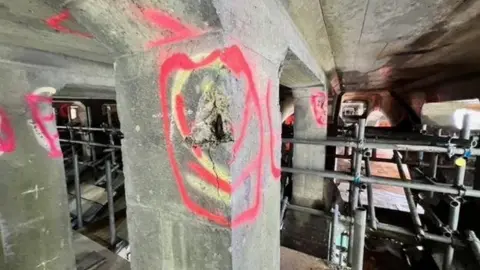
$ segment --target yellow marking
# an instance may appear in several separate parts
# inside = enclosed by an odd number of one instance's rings
[[[172,84],[171,91],[171,111],[175,121],[177,127],[180,126],[178,116],[175,109],[176,100],[176,96],[181,93],[185,84],[192,73],[192,71],[181,70],[176,73]],[[222,166],[213,163],[205,152],[203,152],[202,157],[197,159],[201,165],[205,168],[210,172],[214,174],[216,173],[218,177],[230,183],[231,183],[231,177],[228,170]],[[204,93],[211,91],[214,85],[214,81],[207,82],[203,82],[200,88]],[[219,59],[209,65],[209,68],[214,69],[218,72],[220,72],[223,65]],[[193,56],[193,61],[200,61],[209,54],[200,54],[194,57]],[[180,129],[180,133],[183,138],[187,137],[185,133],[184,135]],[[196,156],[191,149],[193,155]],[[207,184],[202,181],[203,184]]]
[[[189,173],[185,175],[186,182],[188,182],[190,186],[206,195],[211,198],[214,199],[218,200],[226,204],[226,205],[230,203],[231,199],[231,195],[219,189],[217,189],[217,187],[205,182],[194,175]]]

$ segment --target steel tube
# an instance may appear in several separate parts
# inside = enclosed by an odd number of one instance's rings
[[[452,202],[450,206],[448,224],[453,234],[458,228],[458,221],[460,213],[460,203],[456,202]],[[463,124],[460,136],[461,139],[469,139],[471,130],[472,120],[470,114],[464,114]],[[445,253],[443,264],[443,269],[447,270],[451,269],[453,261],[454,254],[454,250],[453,246],[448,246]],[[459,166],[457,168],[457,174],[455,184],[455,186],[459,187],[463,187],[464,183],[464,179],[466,170],[465,167]]]
[[[354,180],[355,178],[353,189],[353,195],[352,202],[350,202],[351,206],[352,214],[358,206],[359,198],[359,188],[358,184],[361,180],[361,171],[363,156],[363,149],[359,148],[355,149],[356,152],[354,166]],[[365,131],[365,126],[366,122],[365,119],[359,119],[358,125],[358,129],[357,138],[361,143],[364,139]]]
[[[460,247],[465,247],[464,243],[459,239],[455,237],[449,237],[438,235],[433,234],[426,232],[425,233],[424,239],[440,243],[447,244],[451,244]],[[408,229],[394,225],[378,222],[377,224],[378,230],[391,232],[394,233],[410,237],[417,239],[416,234]],[[311,208],[299,206],[298,205],[288,204],[287,209],[300,212],[307,213],[312,215],[319,216],[332,220],[332,216],[327,213],[323,211]],[[339,221],[343,223],[351,224],[352,220],[350,217],[344,216],[339,214]]]
[[[330,262],[334,264],[336,249],[337,251],[336,238],[336,231],[338,226],[339,220],[339,207],[338,203],[335,203],[333,209],[334,210],[333,215],[333,219],[331,228],[330,245]]]
[[[61,126],[57,126],[57,129],[64,130],[76,130],[88,132],[90,131],[107,132],[119,133],[120,131],[120,129],[110,128],[104,128],[86,127],[77,127]]]
[[[370,221],[370,227],[374,230],[378,229],[377,228],[377,223],[375,209],[373,195],[373,188],[372,184],[367,184],[367,188],[368,206],[370,218],[369,223]],[[371,177],[370,159],[369,161],[368,157],[365,161],[366,177]]]
[[[480,190],[468,189],[462,192],[462,190],[458,188],[452,187],[441,186],[426,184],[409,181],[401,181],[395,178],[375,177],[362,177],[362,182],[366,183],[370,183],[376,185],[382,185],[404,187],[418,190],[429,191],[448,194],[459,195],[463,194],[467,197],[471,197],[480,198]],[[321,177],[326,178],[336,179],[342,181],[353,181],[351,175],[344,173],[332,171],[326,171],[305,169],[293,168],[282,167],[282,171],[292,173],[311,175],[316,175]],[[318,178],[322,181],[331,179],[326,179]]]
[[[466,232],[468,237],[468,241],[470,245],[472,251],[479,265],[480,265],[480,240],[478,239],[476,235],[473,231],[470,230]]]
[[[352,259],[352,270],[362,270],[363,268],[364,249],[365,241],[366,219],[367,215],[367,211],[363,208],[360,207],[355,210],[353,245],[354,245]]]
[[[422,228],[422,223],[419,214],[418,214],[416,205],[411,191],[410,188],[404,188],[404,191],[407,202],[412,220],[414,224],[416,233],[419,235],[424,236],[424,231]],[[400,155],[398,151],[394,151],[394,157],[400,177],[403,181],[408,181],[408,180],[404,171],[403,168],[401,160]]]
[[[110,106],[106,106],[107,110],[107,121],[110,128],[113,128],[113,124],[111,112],[111,108]],[[113,135],[112,133],[109,133],[109,141],[111,145],[115,145]],[[114,151],[113,150],[111,156],[112,162],[112,164],[116,164],[116,156]]]
[[[87,125],[90,129],[92,125],[91,110],[90,106],[86,106],[87,121]],[[92,145],[88,145],[88,146],[90,149],[92,156],[92,161],[96,161],[96,150],[94,146],[92,148]],[[93,133],[88,133],[88,137],[90,141],[94,142],[95,141]]]
[[[403,161],[401,162],[407,165],[417,166],[420,165],[426,167],[431,167],[433,163],[428,163],[424,162],[420,163],[416,162],[407,162]],[[392,159],[386,158],[374,158],[372,154],[372,156],[369,161],[376,162],[385,162],[392,163],[396,162]],[[456,166],[450,165],[441,165],[437,163],[437,169],[456,169]],[[333,157],[340,159],[351,159],[351,155],[336,155]],[[466,167],[467,170],[475,170],[475,167],[469,166]],[[373,154],[373,150],[376,150],[372,148],[372,152]],[[327,157],[331,156],[332,155],[327,155]]]
[[[111,148],[120,149],[121,149],[121,147],[120,145],[116,145],[104,144],[92,142],[75,140],[61,139],[58,140],[61,142],[66,142],[74,144],[90,145],[94,146]]]
[[[418,151],[433,153],[449,153],[451,150],[451,154],[462,155],[465,153],[466,149],[453,147],[450,149],[447,147],[436,146],[422,145],[421,144],[417,145],[411,144],[413,142],[407,141],[379,140],[366,139],[364,143],[359,146],[365,148],[390,149],[399,151],[403,151],[420,152]],[[338,139],[340,138],[328,138],[325,140],[310,140],[300,139],[284,138],[281,142],[288,143],[300,144],[315,145],[324,145],[342,147],[358,147],[358,142],[354,140],[350,140],[346,138]],[[480,149],[475,148],[471,150],[471,155],[476,156],[480,155]]]
[[[73,155],[74,176],[75,195],[76,201],[76,206],[77,224],[79,229],[84,227],[83,226],[83,221],[82,200],[81,194],[80,179],[78,161],[78,156],[75,152]]]
[[[114,201],[113,197],[112,176],[111,164],[110,160],[106,160],[105,162],[106,178],[106,182],[107,196],[108,204],[109,226],[110,240],[110,244],[113,248],[116,242],[116,237],[115,216]]]

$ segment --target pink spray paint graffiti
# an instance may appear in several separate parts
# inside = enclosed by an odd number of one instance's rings
[[[209,220],[219,225],[227,227],[234,227],[253,222],[257,219],[261,209],[263,185],[263,162],[269,153],[271,157],[271,172],[275,179],[279,180],[280,170],[273,161],[274,152],[272,148],[275,143],[271,112],[267,111],[267,119],[263,119],[265,116],[251,67],[239,46],[234,45],[223,49],[217,49],[204,56],[201,60],[197,60],[184,53],[175,53],[168,57],[161,53],[159,61],[158,88],[166,148],[173,175],[182,201],[186,208],[195,215]],[[190,124],[185,113],[185,103],[183,90],[175,91],[169,87],[169,81],[179,72],[187,73],[198,72],[205,70],[214,70],[213,65],[220,65],[222,70],[245,82],[245,104],[238,130],[238,135],[232,147],[232,158],[228,164],[235,162],[237,154],[243,150],[247,134],[258,132],[258,146],[254,151],[253,158],[247,162],[240,174],[232,182],[212,173],[202,157],[206,156],[200,146],[191,146],[193,160],[187,162],[186,167],[182,165],[182,161],[176,158],[177,147],[172,139],[172,128],[177,128],[182,137],[191,136]],[[219,212],[215,209],[208,209],[195,200],[189,192],[185,177],[186,170],[181,168],[188,168],[189,172],[199,177],[207,184],[215,187],[229,195],[237,191],[244,185],[253,183],[252,199],[247,209],[231,218]],[[185,25],[165,12],[151,9],[143,9],[141,11],[145,20],[161,30],[167,30],[172,35],[148,42],[145,47],[148,49],[185,40],[201,35],[204,31]],[[264,131],[264,120],[268,120],[271,138],[269,142],[265,140]],[[270,104],[270,81],[267,88],[267,103]],[[176,125],[172,126],[170,115],[174,115],[177,120]],[[249,123],[251,116],[255,116],[255,125]],[[168,102],[173,94],[172,105]],[[255,131],[251,130],[254,126],[258,127]]]
[[[311,107],[313,115],[318,126],[318,127],[322,128],[326,127],[327,123],[328,101],[328,99],[325,91],[317,90],[316,90],[311,94],[310,99]]]
[[[16,150],[16,146],[15,134],[9,119],[5,111],[1,108],[0,109],[0,155],[3,153],[10,153]]]
[[[63,25],[61,25],[72,18],[72,17],[69,10],[65,9],[60,13],[52,16],[45,20],[45,23],[52,29],[59,32],[64,33],[70,34],[82,37],[89,38],[93,38],[92,34],[86,33],[85,33],[71,29]]]
[[[195,37],[200,35],[204,33],[204,32],[200,30],[193,27],[184,25],[177,19],[162,11],[153,9],[141,9],[141,12],[145,20],[152,24],[153,26],[162,30],[167,30],[172,34],[168,37],[163,37],[156,40],[151,41],[146,44],[147,49],[177,42]]]
[[[53,111],[47,114],[42,114],[41,106],[51,106],[52,100],[53,98],[33,93],[31,94],[27,94],[25,98],[28,105],[31,111],[31,114],[34,125],[38,128],[40,132],[44,137],[46,141],[47,147],[49,151],[49,157],[54,158],[61,158],[63,155],[61,150],[57,142],[59,136],[57,130],[53,131],[49,130],[49,126],[51,122],[56,123],[55,115]]]

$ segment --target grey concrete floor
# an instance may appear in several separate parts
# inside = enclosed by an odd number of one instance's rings
[[[129,262],[121,258],[101,245],[81,234],[73,231],[73,245],[75,250],[76,256],[94,251],[106,258],[106,262],[94,270],[129,270],[130,268]],[[281,270],[325,270],[330,269],[323,260],[283,247],[281,247]]]

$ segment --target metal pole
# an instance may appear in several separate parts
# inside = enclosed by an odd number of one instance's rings
[[[110,242],[110,246],[114,246],[116,242],[116,236],[115,217],[114,202],[113,198],[114,194],[113,195],[112,181],[112,177],[111,164],[110,160],[106,160],[105,162],[106,178],[106,186],[107,192],[108,206],[109,222]]]
[[[363,156],[363,148],[359,147],[354,150],[356,151],[354,167],[354,187],[353,192],[354,190],[352,201],[350,202],[351,206],[352,214],[358,206],[359,196],[359,184],[361,181],[361,171]],[[360,143],[364,140],[365,130],[365,126],[366,122],[365,119],[359,119],[358,128],[357,138]]]
[[[423,162],[424,158],[424,153],[425,152],[422,151],[418,152],[418,162],[420,167]],[[420,132],[422,134],[426,134],[427,129],[427,125],[425,124],[423,124],[421,129]]]
[[[478,263],[480,264],[480,241],[475,234],[476,233],[470,230],[466,232],[467,234],[469,243],[473,253]]]
[[[76,211],[78,228],[80,229],[83,228],[83,220],[82,201],[80,183],[80,179],[78,161],[78,156],[75,152],[73,155],[74,176],[75,193],[76,201]]]
[[[339,207],[338,203],[335,203],[334,206],[333,218],[331,231],[330,242],[330,262],[334,264],[336,249],[337,251],[336,238],[336,231],[339,221]]]
[[[450,208],[448,224],[453,234],[458,228],[458,220],[460,213],[460,203],[454,203],[456,202],[450,204]],[[464,116],[462,130],[460,136],[461,139],[469,139],[470,135],[472,120],[470,114],[465,114]],[[443,264],[443,269],[447,270],[451,269],[454,256],[454,250],[453,246],[448,246],[445,253]],[[462,188],[464,184],[464,179],[466,170],[465,167],[457,166],[457,174],[455,183],[455,187]]]
[[[91,114],[91,110],[89,106],[86,106],[87,122],[88,129],[89,128],[91,128],[92,122]],[[92,145],[89,145],[92,156],[92,161],[95,162],[97,158],[96,157],[96,151],[94,145],[92,148]],[[94,142],[94,134],[90,132],[88,136],[90,141]]]
[[[57,129],[64,130],[70,130],[70,129],[82,131],[86,132],[90,131],[107,132],[120,132],[120,129],[112,128],[104,128],[86,127],[82,127],[64,126],[57,126]]]
[[[108,124],[110,128],[113,128],[113,124],[111,112],[111,108],[108,104],[106,107],[107,111],[107,118]],[[111,157],[112,161],[112,164],[116,165],[116,158],[115,151],[112,151]],[[111,145],[115,145],[113,135],[112,133],[109,133],[109,140]]]
[[[67,108],[69,109],[68,112],[67,117],[68,115],[68,125],[72,125],[72,121],[71,112],[70,106]],[[71,140],[75,140],[73,130],[69,130],[69,135]],[[71,145],[71,147],[72,155],[76,153],[75,145]]]
[[[121,149],[121,146],[119,145],[114,145],[98,143],[85,141],[73,140],[63,139],[59,139],[60,142],[66,142],[74,144],[93,145],[91,146],[105,147],[110,148]]]
[[[354,181],[350,183],[350,190],[351,194],[350,199],[350,215],[353,216],[358,206],[359,196],[359,188],[358,184],[360,183],[362,158],[363,158],[363,148],[359,146],[363,142],[365,134],[365,119],[360,119],[355,129],[355,136],[359,143],[354,149],[353,159],[351,162],[353,170],[352,169],[353,177]],[[352,264],[353,256],[354,243],[352,237],[354,229],[353,226],[350,226],[349,243],[349,247],[347,252],[347,257],[349,264]]]
[[[465,154],[465,149],[455,147],[422,145],[422,144],[414,145],[412,141],[402,141],[386,140],[366,139],[362,146],[363,148],[367,148],[374,149],[372,148],[383,149],[390,149],[399,151],[403,151],[420,152],[418,151],[433,153],[450,153],[458,155],[462,155]],[[284,138],[281,142],[288,143],[300,144],[315,145],[324,145],[342,147],[357,147],[358,143],[357,141],[353,141],[343,137],[341,141],[340,138],[328,138],[325,140],[312,140],[298,139]],[[480,155],[480,149],[475,148],[470,150],[472,156],[476,156]]]
[[[460,195],[462,194],[467,197],[471,197],[480,198],[480,191],[478,190],[468,189],[464,190],[460,188],[452,187],[440,186],[428,184],[418,183],[418,181],[398,181],[400,180],[395,178],[377,177],[362,177],[362,182],[366,183],[370,183],[376,185],[382,185],[395,186],[414,189],[418,190],[429,191],[448,194],[456,195]],[[325,181],[330,180],[327,178],[334,178],[341,181],[353,181],[353,180],[350,174],[343,173],[334,171],[326,171],[305,169],[293,168],[282,167],[282,171],[292,173],[320,176],[319,181]]]
[[[355,210],[354,229],[354,238],[353,242],[354,244],[353,255],[352,266],[352,270],[362,270],[363,268],[364,249],[365,241],[365,237],[366,221],[367,213],[366,209],[360,207]]]
[[[425,232],[424,239],[440,243],[447,244],[451,244],[456,246],[461,247],[465,246],[462,241],[455,237],[456,236],[448,237],[429,233]],[[386,231],[414,238],[418,240],[415,233],[414,233],[408,229],[394,225],[378,222],[377,224],[378,230],[382,231]],[[323,211],[311,208],[299,206],[298,205],[288,204],[287,209],[306,213],[317,216],[320,216],[330,220],[332,220],[332,216],[327,213]],[[343,223],[352,224],[352,218],[345,216],[339,214],[339,221]]]
[[[422,228],[422,223],[419,214],[418,214],[416,205],[411,190],[408,188],[404,188],[404,191],[410,212],[412,220],[415,226],[415,230],[418,235],[423,236],[424,236],[425,232]],[[401,161],[400,155],[398,151],[394,151],[394,157],[396,161],[397,168],[401,179],[404,181],[408,181],[405,174]]]
[[[432,165],[431,163],[423,162],[421,164],[413,162],[411,162],[403,160],[402,163],[409,165],[417,166],[420,165],[427,167]],[[373,158],[373,153],[372,156],[369,161],[386,162],[393,163],[395,162],[391,159],[387,158]],[[437,164],[437,169],[456,169],[456,166],[452,165],[441,165]],[[333,157],[340,159],[351,159],[351,155],[336,155]],[[475,167],[469,166],[466,167],[467,170],[475,170]],[[374,149],[373,150],[372,148],[372,154]],[[326,155],[329,156],[331,155]]]
[[[439,154],[433,154],[431,160],[430,164],[431,170],[431,177],[436,180],[438,167],[438,162]],[[441,135],[442,130],[438,129],[436,134],[439,138]],[[429,192],[428,195],[429,198],[433,198],[434,197],[434,193],[433,192]]]
[[[377,223],[375,209],[373,195],[373,188],[372,184],[367,184],[367,188],[368,206],[370,217],[370,227],[374,230],[378,229],[377,228]],[[369,158],[366,158],[365,160],[366,176],[371,178],[370,162]]]

